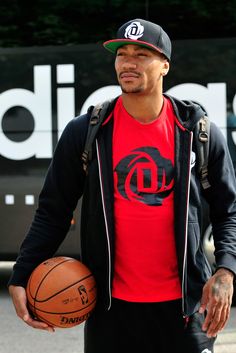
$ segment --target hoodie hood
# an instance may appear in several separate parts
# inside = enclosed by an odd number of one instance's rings
[[[175,114],[177,117],[181,125],[186,129],[190,131],[192,131],[197,123],[201,117],[206,115],[206,113],[201,105],[195,102],[188,100],[179,100],[167,94],[164,94],[165,97],[169,99],[172,103]]]

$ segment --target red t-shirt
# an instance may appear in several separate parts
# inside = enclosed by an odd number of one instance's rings
[[[114,276],[112,290],[112,296],[123,300],[138,302],[153,302],[173,300],[181,297],[181,288],[178,274],[174,232],[174,138],[175,118],[171,103],[168,99],[164,98],[164,104],[160,116],[152,122],[147,124],[140,123],[127,113],[122,103],[121,96],[117,102],[114,112],[113,153],[114,183],[115,246],[115,259]]]

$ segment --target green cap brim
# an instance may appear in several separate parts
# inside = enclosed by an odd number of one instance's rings
[[[125,45],[131,44],[138,45],[150,49],[160,52],[158,53],[163,53],[161,49],[149,43],[143,41],[135,40],[113,39],[115,40],[110,40],[103,43],[103,45],[106,49],[115,54],[118,49],[119,48]]]

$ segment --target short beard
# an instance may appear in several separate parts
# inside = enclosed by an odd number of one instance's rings
[[[125,88],[121,85],[120,85],[122,92],[126,94],[133,93],[142,93],[143,91],[143,87],[141,86],[133,88],[127,89]]]

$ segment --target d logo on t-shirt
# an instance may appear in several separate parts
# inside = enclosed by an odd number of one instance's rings
[[[163,199],[167,197],[172,192],[174,184],[174,168],[171,161],[161,156],[159,150],[153,147],[140,147],[140,148],[133,150],[131,154],[122,159],[115,168],[115,172],[117,173],[117,189],[121,196],[131,201],[135,200],[150,206],[158,206],[162,205]]]

